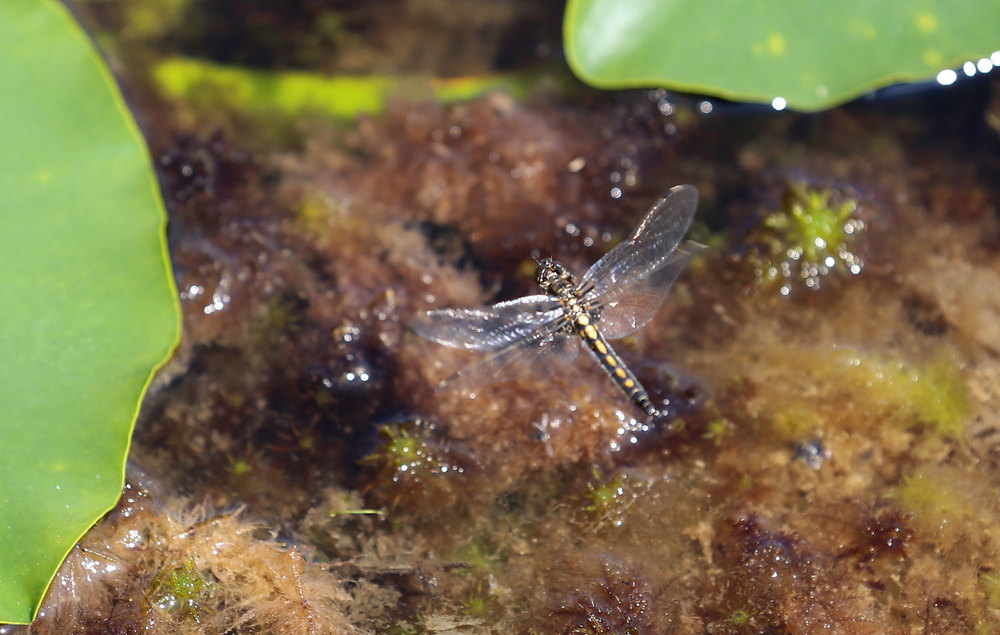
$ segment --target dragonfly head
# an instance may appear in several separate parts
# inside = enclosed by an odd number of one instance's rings
[[[550,258],[539,261],[536,273],[536,281],[546,293],[557,293],[567,286],[575,286],[575,282],[571,273],[567,270],[559,263]]]

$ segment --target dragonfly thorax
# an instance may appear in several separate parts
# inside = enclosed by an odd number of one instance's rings
[[[559,300],[566,322],[564,332],[572,332],[580,329],[587,325],[592,329],[600,317],[600,310],[586,301],[577,285],[575,277],[559,263],[551,259],[546,259],[540,262],[536,275],[536,281],[546,294]]]
[[[536,273],[536,281],[541,287],[543,291],[549,295],[557,297],[562,296],[576,288],[576,281],[573,275],[564,267],[559,263],[550,258],[540,261]]]

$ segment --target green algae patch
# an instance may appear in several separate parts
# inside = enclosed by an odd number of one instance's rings
[[[570,0],[564,18],[564,47],[571,69],[585,82],[603,88],[662,87],[710,94],[734,100],[770,103],[779,98],[790,107],[810,112],[828,108],[890,83],[931,79],[941,70],[985,57],[1000,47],[1000,3],[983,1],[960,3],[926,0],[873,3],[864,1],[784,3],[773,0],[749,3],[698,2],[691,0],[665,0],[657,3],[635,0]]]
[[[1000,610],[1000,573],[989,573],[981,575],[980,580],[988,607],[994,610]]]
[[[88,39],[61,4],[48,0],[0,3],[0,121],[5,121],[0,146],[0,267],[6,301],[0,315],[0,440],[0,622],[26,623],[31,621],[60,562],[90,525],[115,505],[122,489],[126,456],[139,402],[154,370],[174,348],[179,332],[179,309],[166,255],[165,216],[146,147],[109,74]]]
[[[963,435],[970,413],[970,407],[967,387],[954,361],[942,355],[919,367],[916,379],[909,383],[908,400],[914,409],[916,418],[933,427],[936,432],[944,436],[959,438]]]
[[[798,439],[815,434],[823,429],[826,422],[825,418],[817,412],[813,405],[799,399],[791,398],[781,408],[773,413],[771,422],[774,430],[786,439]]]
[[[843,427],[894,426],[898,428],[924,427],[943,437],[961,439],[970,415],[968,390],[956,360],[946,352],[940,352],[926,360],[916,361],[884,358],[849,349],[820,352],[799,347],[777,347],[771,351],[778,376],[765,385],[767,400],[776,404],[766,409],[773,431],[791,440],[820,432],[828,426]],[[787,378],[787,383],[777,377]]]
[[[939,471],[918,470],[905,478],[897,494],[899,502],[906,508],[913,512],[915,518],[927,530],[939,529],[945,523],[958,521],[969,514],[969,509],[953,478]]]
[[[851,369],[846,377],[856,386],[863,399],[871,402],[874,407],[887,412],[895,412],[905,421],[928,426],[938,434],[959,439],[964,432],[969,413],[967,389],[956,364],[946,355],[941,354],[926,363],[910,364],[901,361],[887,362],[857,356],[848,358],[846,362]]]
[[[998,508],[995,487],[978,478],[964,465],[924,465],[904,477],[892,496],[901,507],[912,513],[913,526],[917,531],[917,536],[934,536],[935,543],[941,550],[952,551],[957,562],[965,562],[969,556],[960,553],[971,549],[993,554],[1000,543],[1000,533],[996,531],[995,519]]]
[[[516,97],[528,94],[537,80],[529,76],[506,75],[428,79],[387,75],[351,75],[331,76],[301,71],[272,72],[215,64],[203,60],[184,58],[170,58],[159,63],[153,70],[154,79],[160,91],[168,98],[182,100],[207,109],[220,105],[245,112],[262,114],[277,113],[288,115],[314,113],[341,119],[352,119],[361,115],[381,112],[396,94],[406,94],[409,101],[422,97],[445,103],[466,101],[493,91],[506,90]]]

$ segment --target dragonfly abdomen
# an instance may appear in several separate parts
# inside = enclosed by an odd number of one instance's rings
[[[650,416],[656,416],[659,411],[652,403],[646,391],[635,376],[622,361],[591,320],[589,315],[583,314],[578,316],[574,322],[574,329],[597,358],[602,367],[637,406]]]

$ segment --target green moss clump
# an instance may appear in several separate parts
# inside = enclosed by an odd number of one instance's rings
[[[383,440],[381,447],[375,452],[363,459],[363,463],[378,467],[383,476],[388,476],[390,480],[397,483],[410,480],[419,480],[423,474],[447,471],[447,465],[435,454],[429,428],[418,423],[412,424],[382,426],[380,434]]]
[[[230,458],[229,470],[232,475],[236,477],[240,477],[245,475],[252,471],[252,465],[246,458]]]
[[[238,479],[247,477],[256,472],[261,461],[261,452],[248,449],[241,454],[233,455],[227,455],[227,472],[234,478]]]
[[[396,430],[386,429],[386,442],[383,452],[389,466],[395,470],[394,479],[398,479],[408,471],[421,466],[430,460],[428,454],[425,450],[425,440],[416,436],[404,427]]]
[[[463,465],[458,462],[447,441],[434,434],[434,424],[423,420],[414,420],[403,424],[383,426],[381,430],[382,444],[376,451],[362,459],[362,463],[373,467],[377,470],[373,483],[376,493],[382,497],[392,506],[401,505],[415,510],[425,505],[428,510],[446,504],[458,494],[456,478],[465,473]]]
[[[583,508],[589,517],[601,524],[611,524],[615,526],[622,526],[629,509],[645,486],[645,483],[629,477],[627,473],[623,472],[606,481],[599,480],[587,484],[586,506]],[[600,471],[595,467],[594,472],[595,479],[601,479]]]
[[[460,612],[464,615],[477,618],[485,619],[490,617],[496,612],[497,606],[496,598],[484,592],[480,587],[468,594],[461,604]]]
[[[714,445],[718,446],[722,445],[726,438],[730,437],[734,433],[735,427],[733,423],[724,417],[716,417],[708,422],[706,429],[702,436],[705,439],[711,441]]]
[[[149,605],[167,613],[171,613],[182,619],[190,619],[197,623],[201,623],[212,594],[217,584],[208,575],[197,568],[193,559],[188,559],[184,565],[161,573],[155,578],[150,588]]]
[[[753,612],[747,608],[740,608],[733,611],[728,617],[727,622],[738,629],[748,628],[754,625]]]
[[[833,191],[813,189],[799,183],[792,183],[786,192],[780,208],[765,215],[757,232],[758,249],[751,257],[757,279],[766,285],[779,285],[781,295],[789,295],[793,284],[798,283],[810,289],[819,290],[823,278],[836,271],[850,275],[860,274],[864,267],[864,261],[855,248],[856,237],[865,229],[865,222],[857,216],[858,204],[856,198],[836,198]]]

